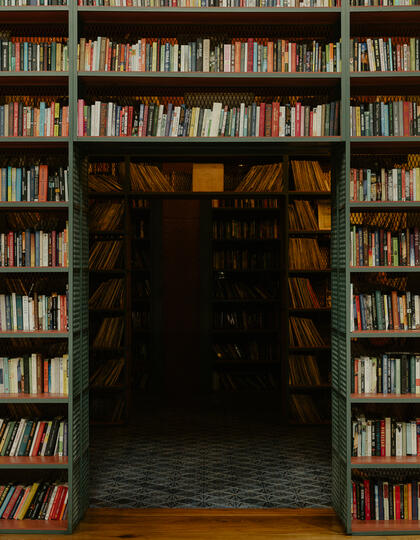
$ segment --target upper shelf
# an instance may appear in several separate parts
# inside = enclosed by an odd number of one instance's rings
[[[19,6],[15,7],[0,7],[0,19],[2,24],[8,23],[15,24],[35,24],[58,23],[63,23],[67,22],[69,9],[68,6]]]
[[[215,24],[241,24],[245,23],[260,24],[270,24],[277,23],[288,24],[292,23],[317,25],[318,24],[334,24],[340,20],[341,8],[213,8],[173,8],[167,7],[157,8],[125,7],[121,8],[113,7],[84,7],[78,7],[79,19],[87,23],[105,22],[121,24],[141,23],[154,24],[188,24],[192,23]]]
[[[358,25],[359,24],[372,26],[373,22],[375,26],[383,24],[391,24],[395,25],[402,24],[412,24],[420,20],[420,6],[372,6],[367,7],[350,7],[350,17],[352,25]]]

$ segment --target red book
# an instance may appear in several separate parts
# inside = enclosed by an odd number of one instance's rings
[[[128,109],[128,123],[127,136],[131,136],[132,135],[133,125],[133,115],[134,113],[133,106],[129,106]]]
[[[400,328],[400,323],[398,306],[398,302],[397,291],[392,291],[391,293],[392,309],[392,313],[394,330],[399,330]]]
[[[264,136],[265,134],[265,103],[261,103],[260,106],[260,112],[259,131],[259,136]]]
[[[51,510],[49,515],[49,519],[52,520],[56,519],[57,511],[62,495],[63,491],[63,486],[58,486]]]
[[[39,191],[38,198],[40,202],[46,202],[47,200],[48,184],[48,169],[47,165],[40,165],[39,168]]]
[[[267,45],[267,72],[273,72],[274,56],[274,43],[270,40]]]
[[[17,102],[13,102],[15,103],[9,105],[13,107],[13,136],[17,136],[19,135],[18,130],[18,123],[19,109],[19,105]]]
[[[36,438],[32,448],[32,451],[30,452],[30,456],[37,456],[40,446],[45,434],[45,427],[47,423],[41,420],[40,424]]]
[[[148,114],[149,110],[149,106],[145,104],[144,109],[144,117],[142,131],[141,135],[142,137],[146,137],[147,132]]]
[[[291,69],[289,69],[289,71],[294,72],[296,72],[296,43],[292,43],[291,46]]]
[[[55,230],[51,232],[52,257],[52,266],[54,267],[59,266],[59,262],[57,259],[57,234]]]
[[[7,506],[2,515],[2,519],[8,519],[12,510],[13,509],[20,494],[23,489],[24,489],[23,486],[19,485],[20,486],[16,486],[15,490]]]
[[[396,485],[395,486],[395,512],[394,519],[399,520],[401,519],[401,502],[400,489],[400,485],[398,484]]]
[[[44,393],[49,393],[49,377],[48,360],[46,359],[44,359]]]
[[[381,420],[380,423],[380,444],[381,456],[385,456],[385,420]]]
[[[301,104],[300,102],[296,102],[296,114],[295,131],[295,135],[296,137],[300,137],[301,135]]]
[[[403,124],[404,136],[410,136],[410,105],[412,105],[408,102],[403,102]]]
[[[279,123],[280,107],[280,103],[278,102],[273,102],[272,107],[272,136],[274,137],[278,137],[279,135]]]
[[[8,265],[12,267],[15,266],[14,249],[14,236],[13,232],[9,232],[8,237],[8,251],[9,263]]]
[[[247,72],[253,72],[253,48],[254,40],[251,38],[249,38],[247,44]],[[267,71],[271,71],[268,68]]]
[[[67,506],[68,496],[68,488],[66,485],[64,488],[64,495],[58,515],[57,519],[62,520]]]
[[[365,501],[365,520],[371,520],[370,505],[370,485],[369,480],[365,479],[364,481]]]
[[[357,323],[358,330],[361,331],[362,329],[361,317],[360,308],[360,300],[358,295],[356,295],[355,298],[356,307]]]

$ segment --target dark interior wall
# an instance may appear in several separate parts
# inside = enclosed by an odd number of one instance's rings
[[[187,398],[199,392],[200,386],[202,364],[200,360],[200,259],[199,255],[200,211],[200,200],[172,200],[164,199],[162,207],[163,307],[164,372],[166,393],[174,394],[179,398]]]

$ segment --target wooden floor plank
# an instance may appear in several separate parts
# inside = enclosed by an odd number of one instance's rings
[[[274,509],[260,510],[240,509],[236,510],[202,509],[90,509],[85,518],[71,538],[75,540],[107,540],[125,538],[137,540],[301,540],[342,539],[346,536],[340,523],[332,509]],[[58,540],[58,535],[19,535],[19,540],[40,539],[44,540]],[[17,535],[1,535],[1,540],[16,540]],[[392,536],[393,540],[401,539],[420,538],[412,536]],[[359,539],[379,538],[371,536],[358,536]]]

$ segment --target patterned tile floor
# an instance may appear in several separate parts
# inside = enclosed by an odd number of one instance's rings
[[[331,439],[329,427],[282,427],[272,409],[256,413],[233,411],[220,407],[207,410],[165,409],[141,412],[133,425],[115,428],[97,428],[91,433],[90,502],[91,507],[172,508],[228,508],[331,507]]]

